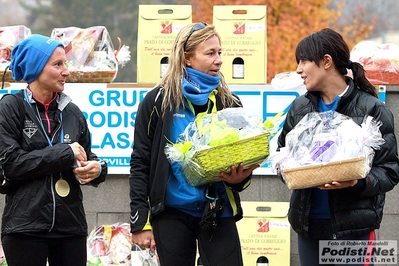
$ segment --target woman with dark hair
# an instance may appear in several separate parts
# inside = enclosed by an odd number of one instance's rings
[[[365,72],[361,64],[350,61],[350,50],[340,34],[331,29],[327,28],[311,34],[300,41],[296,49],[297,73],[301,75],[307,90],[305,94],[294,100],[287,115],[282,131],[278,139],[278,149],[285,146],[286,136],[305,115],[311,112],[335,111],[350,117],[360,126],[366,116],[371,116],[382,123],[380,130],[385,142],[375,154],[370,173],[363,179],[340,182],[335,181],[318,187],[303,189],[293,190],[291,195],[289,215],[289,220],[293,229],[298,235],[298,248],[301,265],[306,266],[319,265],[319,240],[375,240],[374,230],[379,228],[382,218],[386,192],[392,190],[399,180],[399,167],[396,138],[394,132],[394,119],[392,114],[385,104],[378,99],[375,87],[365,78]],[[348,76],[348,69],[352,71],[353,78]],[[346,265],[365,265],[362,263]]]
[[[198,114],[215,112],[224,108],[241,106],[240,99],[229,90],[220,71],[222,63],[220,37],[214,26],[201,22],[188,25],[181,29],[173,43],[169,57],[169,66],[165,74],[157,86],[149,92],[139,106],[136,118],[133,152],[131,156],[130,183],[131,215],[130,220],[133,244],[152,249],[156,248],[162,266],[174,266],[179,265],[194,266],[198,249],[204,266],[243,266],[240,242],[235,222],[242,218],[242,210],[238,193],[250,185],[252,171],[259,166],[235,165],[231,166],[231,173],[221,172],[217,182],[207,185],[194,187],[189,184],[179,164],[169,162],[164,151],[166,143],[174,143],[189,123],[193,121]]]

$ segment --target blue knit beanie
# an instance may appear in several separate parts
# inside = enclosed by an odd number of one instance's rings
[[[58,41],[42,35],[34,34],[20,42],[13,48],[11,56],[11,61],[9,67],[12,72],[12,76],[13,80],[18,81],[23,80],[28,84],[35,80],[39,76],[47,62],[53,53],[56,48],[60,46],[64,48],[63,44]]]

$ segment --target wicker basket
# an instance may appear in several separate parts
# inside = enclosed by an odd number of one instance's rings
[[[4,74],[4,70],[0,70],[0,82],[3,78],[4,75],[4,82],[15,82],[12,78],[12,72],[9,70],[6,71],[5,76]]]
[[[218,181],[217,178],[220,174],[221,170],[229,174],[231,165],[237,165],[243,161],[245,167],[250,167],[254,165],[262,163],[269,155],[269,133],[265,133],[256,136],[211,148],[197,151],[193,156],[188,164],[183,169],[185,175],[190,185],[194,186],[198,186]]]
[[[399,83],[399,73],[396,73],[384,71],[376,71],[366,70],[365,74],[367,79],[369,80],[371,84],[376,85],[398,85]]]
[[[300,189],[318,186],[335,181],[345,181],[363,178],[366,174],[366,169],[367,165],[365,156],[356,158],[330,162],[326,164],[317,164],[287,169],[283,169],[282,172],[284,178],[289,189]]]
[[[66,80],[66,82],[71,83],[109,83],[113,81],[115,78],[117,73],[116,69],[111,71],[93,71],[89,72],[85,71],[71,71],[70,74]],[[12,72],[9,70],[7,70],[5,76],[5,82],[17,82],[12,79]],[[0,81],[3,76],[4,71],[0,71]]]
[[[117,72],[116,70],[111,70],[109,71],[70,71],[70,75],[68,76],[67,81],[69,83],[109,83],[113,81],[115,79]]]

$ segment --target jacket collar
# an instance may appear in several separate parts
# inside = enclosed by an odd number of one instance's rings
[[[351,99],[352,99],[357,92],[357,87],[354,82],[354,81],[351,77],[347,76],[345,76],[345,80],[347,84],[349,87],[348,89],[342,97],[341,97],[339,105],[344,104]],[[306,97],[310,100],[313,105],[317,107],[319,98],[320,98],[320,92],[306,92],[305,97]]]

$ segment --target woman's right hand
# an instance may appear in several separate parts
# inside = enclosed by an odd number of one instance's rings
[[[131,238],[132,242],[140,246],[141,247],[148,248],[152,251],[155,251],[155,247],[156,245],[153,234],[151,230],[143,230],[134,233],[133,232]]]
[[[358,181],[356,178],[355,180],[343,181],[334,181],[330,183],[319,186],[320,189],[323,190],[328,190],[339,189],[351,187],[355,186],[358,182]]]
[[[71,144],[68,145],[72,148],[75,155],[75,159],[80,162],[85,161],[87,161],[87,157],[86,152],[82,146],[77,142],[75,142]]]
[[[230,184],[237,184],[241,182],[247,178],[253,171],[254,170],[260,167],[260,165],[258,164],[252,166],[247,169],[244,169],[244,164],[240,163],[237,168],[235,165],[231,166],[231,170],[230,174],[225,172],[220,172],[220,174],[218,178],[218,180],[224,181]]]

